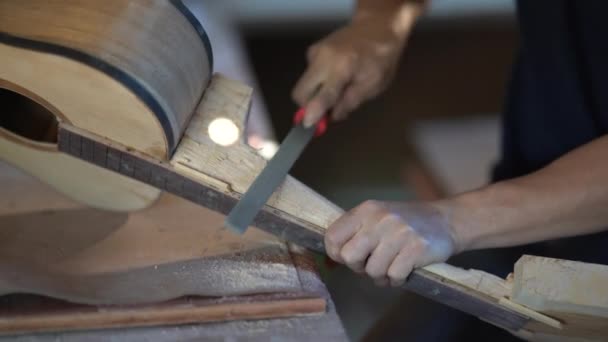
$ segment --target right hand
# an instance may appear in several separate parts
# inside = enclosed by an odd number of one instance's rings
[[[297,104],[306,108],[303,124],[308,127],[313,125],[322,117],[326,115],[333,121],[343,120],[362,103],[384,91],[392,79],[405,43],[405,33],[400,31],[391,14],[375,14],[362,19],[356,20],[313,45],[307,50],[308,68],[293,89],[292,96]]]
[[[417,202],[396,202],[366,201],[343,215],[329,226],[325,235],[325,243],[327,255],[336,262],[344,264],[357,273],[365,273],[376,281],[379,286],[389,283],[393,286],[401,286],[415,268],[423,267],[434,263],[443,262],[463,249],[464,244],[462,237],[458,236],[449,219],[450,206],[445,204]]]

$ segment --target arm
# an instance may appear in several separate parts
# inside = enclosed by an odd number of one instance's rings
[[[326,246],[328,254],[334,260],[344,263],[357,272],[366,273],[381,284],[389,281],[396,286],[400,285],[414,268],[445,261],[452,255],[468,250],[519,245],[551,239],[593,233],[608,228],[608,135],[576,149],[537,172],[515,179],[500,182],[450,198],[432,202],[391,203],[371,201],[366,202],[344,215],[330,226],[326,234]]]
[[[306,107],[304,125],[311,125],[318,121],[323,115],[328,114],[334,120],[343,120],[363,102],[381,93],[387,86],[391,80],[410,32],[415,22],[422,14],[428,0],[358,0],[351,22],[310,47],[307,52],[308,68],[293,89],[292,96],[299,105]]]
[[[592,233],[608,228],[608,136],[604,136],[569,153],[539,171],[520,178],[502,182],[458,196],[441,203],[459,242],[460,249],[467,250],[518,245],[552,239]]]

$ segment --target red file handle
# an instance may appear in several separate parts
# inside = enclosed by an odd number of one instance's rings
[[[317,127],[315,133],[315,137],[318,137],[322,135],[327,131],[328,123],[327,119],[328,118],[324,117],[317,123]],[[299,124],[303,119],[305,115],[305,108],[301,108],[295,113],[294,118],[294,124]]]

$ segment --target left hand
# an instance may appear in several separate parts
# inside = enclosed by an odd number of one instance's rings
[[[346,265],[357,273],[365,273],[374,279],[377,284],[383,286],[390,282],[392,286],[401,286],[413,269],[431,264],[445,261],[458,250],[457,240],[441,207],[422,202],[403,203],[372,201],[367,201],[343,215],[328,228],[325,237],[326,251],[329,257],[338,262]]]

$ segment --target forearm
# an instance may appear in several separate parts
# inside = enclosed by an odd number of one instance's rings
[[[460,251],[467,250],[518,245],[559,238],[593,233],[608,228],[608,136],[605,136],[575,150],[535,173],[515,179],[501,182],[442,201],[438,202],[450,222],[459,246]]]

